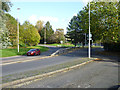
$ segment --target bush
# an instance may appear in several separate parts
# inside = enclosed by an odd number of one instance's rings
[[[22,43],[24,42],[20,42],[19,46],[20,44],[20,47],[27,47],[29,45]]]
[[[104,50],[109,51],[120,51],[120,43],[104,43],[103,46],[104,46]]]

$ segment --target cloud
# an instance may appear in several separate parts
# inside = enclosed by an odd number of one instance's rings
[[[93,1],[91,0],[82,0],[82,2],[83,2],[85,6],[90,2],[88,1]]]
[[[34,26],[35,25],[37,21],[38,20],[36,15],[33,15],[29,17],[28,20],[29,22],[30,20],[30,24],[31,22]]]
[[[74,13],[73,16],[77,16],[77,13]]]
[[[36,15],[31,15],[28,19],[28,20],[31,24],[35,25],[38,20],[40,20],[44,21],[44,25],[48,20],[52,26],[53,30],[56,30],[58,28],[63,28],[64,30],[65,35],[66,34],[66,30],[67,32],[66,27],[71,19],[71,17],[67,17],[67,18],[60,19],[56,17],[50,16],[39,16],[39,17]]]
[[[56,17],[50,16],[42,16],[38,17],[37,15],[31,15],[28,19],[29,22],[30,20],[30,24],[31,22],[34,26],[38,20],[40,20],[44,21],[45,24],[48,20],[50,23],[56,23],[60,20]]]

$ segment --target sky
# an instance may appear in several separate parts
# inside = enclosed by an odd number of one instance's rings
[[[76,16],[78,12],[83,9],[83,8],[86,4],[86,1],[88,0],[76,0],[72,1],[68,0],[64,1],[60,0],[51,0],[53,1],[44,0],[44,3],[43,0],[11,0],[11,1],[13,5],[11,8],[11,11],[8,13],[11,14],[16,19],[18,18],[21,25],[22,23],[23,25],[24,21],[28,20],[31,24],[35,25],[38,20],[40,20],[44,21],[44,25],[48,20],[52,26],[52,27],[54,30],[54,31],[58,28],[63,28],[64,30],[65,35],[67,31],[66,27],[68,26],[68,25],[71,19],[75,14]],[[17,10],[17,8],[20,8],[20,10]]]

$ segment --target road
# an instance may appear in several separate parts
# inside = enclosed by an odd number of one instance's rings
[[[34,70],[44,68],[46,67],[55,65],[71,61],[73,61],[82,57],[87,57],[87,51],[86,50],[88,49],[82,49],[80,50],[79,50],[72,52],[68,54],[55,57],[53,57],[45,59],[37,60],[28,62],[20,63],[11,64],[2,66],[2,74],[3,76],[6,75],[18,73],[23,72],[30,70]]]
[[[75,61],[74,60],[87,57],[88,55],[87,50],[89,49],[84,48],[86,49],[81,49],[67,54],[55,57],[53,57],[45,59],[37,60],[28,62],[18,63],[6,65],[2,66],[2,74],[3,76],[6,75],[18,73],[27,71],[32,70],[41,69],[46,67],[55,65],[71,61]],[[97,57],[99,57],[99,55],[96,55],[92,54],[92,56]],[[23,57],[25,56],[21,57],[21,60],[25,60],[26,58]],[[98,49],[92,49],[93,52],[97,50],[98,50]],[[101,56],[100,56],[100,57],[104,58]],[[103,49],[99,49],[100,50],[101,50]]]
[[[58,74],[53,77],[47,78],[43,80],[29,84],[30,85],[22,86],[25,87],[38,87],[40,88],[45,87],[49,88],[50,87],[68,87],[73,88],[71,87],[79,88],[96,87],[105,87],[109,88],[114,86],[117,85],[118,85],[118,62],[119,58],[110,56],[98,55],[94,52],[100,50],[104,50],[101,48],[93,48],[92,51],[92,57],[97,57],[105,59],[101,62],[97,62],[97,61],[86,65],[81,67],[81,68],[74,70],[70,71],[70,72]],[[85,49],[80,49],[70,53],[63,55],[55,57],[33,61],[28,62],[20,63],[11,64],[2,66],[2,73],[3,77],[5,75],[13,74],[21,72],[23,72],[31,70],[38,70],[42,68],[59,64],[76,60],[77,59],[84,58],[88,57],[88,52],[87,54],[88,49],[84,48]]]
[[[49,50],[45,52],[42,52],[41,55],[35,56],[29,56],[25,55],[21,56],[15,56],[11,57],[1,58],[0,59],[2,59],[2,62],[7,61],[11,61],[22,60],[36,58],[41,58],[42,57],[51,55],[51,54],[60,49],[59,47],[49,46],[45,46],[49,48]]]
[[[109,88],[118,87],[118,64],[116,63],[110,62],[106,60],[107,61],[98,61],[90,63],[84,66],[82,66],[79,68],[68,72],[57,74],[51,77],[48,77],[38,81],[31,83],[27,85],[21,86],[21,88]]]

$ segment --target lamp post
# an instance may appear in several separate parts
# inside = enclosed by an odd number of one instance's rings
[[[18,53],[19,51],[19,20],[17,18],[17,29],[18,33],[17,31],[18,37]],[[21,8],[17,8],[18,12],[20,9]],[[18,16],[19,16],[19,15],[18,14]]]
[[[89,1],[89,50],[87,51],[89,51],[88,55],[89,59],[91,57],[90,54],[91,53],[90,50],[90,37],[91,39],[90,34],[91,36],[90,29],[90,0]]]

